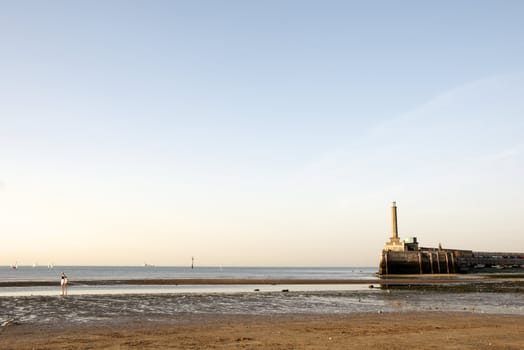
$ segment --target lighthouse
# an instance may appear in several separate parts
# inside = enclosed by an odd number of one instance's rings
[[[398,233],[398,229],[397,210],[396,202],[393,202],[391,208],[391,236],[389,241],[385,243],[384,250],[387,251],[404,251],[406,248],[404,242],[399,239]]]
[[[397,211],[396,202],[393,202],[392,205],[391,209],[392,225],[392,232],[391,241],[399,241],[398,232],[397,213]]]

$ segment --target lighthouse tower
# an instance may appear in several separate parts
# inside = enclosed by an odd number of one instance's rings
[[[399,251],[414,250],[418,250],[418,245],[415,237],[411,238],[406,242],[400,239],[398,235],[397,207],[394,201],[391,208],[391,228],[392,228],[390,240],[385,244],[384,249],[386,251]]]

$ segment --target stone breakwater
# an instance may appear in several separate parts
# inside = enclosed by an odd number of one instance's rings
[[[479,252],[464,250],[442,249],[432,248],[422,248],[412,251],[399,251],[383,250],[379,266],[379,275],[402,274],[438,274],[491,273],[524,273],[524,253]]]

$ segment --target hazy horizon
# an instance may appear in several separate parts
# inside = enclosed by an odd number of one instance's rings
[[[524,242],[524,1],[442,1],[434,4],[411,1],[224,1],[91,1],[87,2],[45,1],[4,2],[0,7],[0,36],[2,43],[0,70],[0,265],[119,265],[187,266],[193,255],[198,266],[377,266],[383,245],[390,237],[390,204],[397,201],[400,237],[416,236],[422,246],[491,251],[523,252]]]
[[[374,268],[378,270],[378,264],[367,266],[319,266],[315,265],[311,266],[305,265],[283,266],[271,265],[264,266],[260,265],[248,265],[244,266],[238,265],[204,265],[206,266],[197,265],[192,268],[190,264],[182,265],[151,265],[145,266],[144,264],[128,265],[121,264],[111,265],[85,264],[87,265],[52,265],[51,267],[47,264],[18,264],[7,265],[0,265],[0,267],[10,269],[15,265],[17,269],[24,268],[38,268],[51,269],[60,271],[60,268],[77,267],[87,267],[91,268],[104,267],[129,268],[142,268],[146,269],[151,268],[187,268],[188,270],[209,269],[218,269],[216,270],[225,269],[270,269],[274,268],[278,269],[280,268],[287,269],[291,268],[302,269],[327,269],[331,268],[340,269],[372,269]]]

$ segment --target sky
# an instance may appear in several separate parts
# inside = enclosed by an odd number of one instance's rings
[[[193,256],[196,266],[378,266],[381,249],[391,235],[390,202],[397,201],[399,236],[417,236],[421,245],[489,251],[524,251],[524,1],[310,1],[306,0],[228,1],[49,1],[0,1],[0,264],[111,265],[189,265]]]

